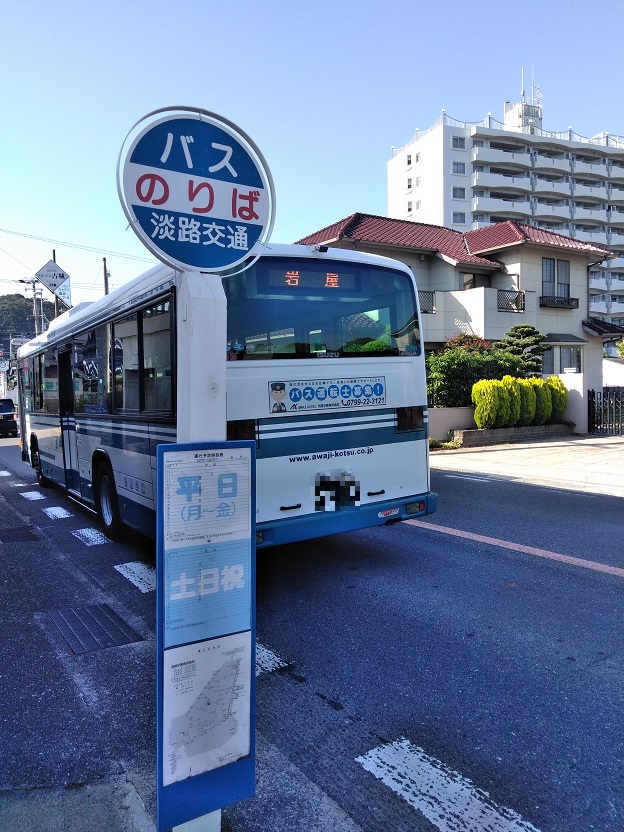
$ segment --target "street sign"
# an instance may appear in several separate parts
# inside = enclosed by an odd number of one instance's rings
[[[64,302],[67,306],[71,306],[71,298],[70,277],[63,269],[58,266],[54,260],[50,260],[47,264],[38,271],[35,276],[43,285]]]
[[[158,492],[157,519],[157,831],[163,832],[255,794],[255,442],[223,442],[215,443],[162,444],[157,447]]]
[[[275,200],[271,174],[261,153],[249,137],[235,125],[224,118],[203,110],[181,107],[155,111],[137,123],[127,136],[121,151],[117,173],[119,196],[125,213],[138,237],[157,258],[175,268],[220,272],[253,261],[268,241],[274,220]]]

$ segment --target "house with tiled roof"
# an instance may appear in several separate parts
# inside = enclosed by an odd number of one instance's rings
[[[428,351],[440,348],[448,338],[460,333],[473,334],[489,340],[500,340],[514,324],[530,324],[546,335],[549,349],[544,358],[544,375],[561,375],[570,392],[570,416],[581,433],[587,429],[586,390],[602,388],[602,359],[604,342],[624,337],[624,328],[611,325],[605,330],[605,323],[589,316],[588,271],[591,265],[613,256],[607,248],[511,220],[465,232],[439,226],[360,213],[356,213],[301,239],[299,243],[352,249],[391,257],[410,265],[417,282],[423,321],[423,340]]]

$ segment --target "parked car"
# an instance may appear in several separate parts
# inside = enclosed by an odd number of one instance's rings
[[[17,436],[17,424],[15,412],[15,406],[13,400],[8,398],[0,399],[0,436],[5,436],[9,435],[15,437]]]

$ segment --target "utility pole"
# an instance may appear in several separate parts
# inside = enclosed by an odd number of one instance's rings
[[[59,304],[59,300],[58,296],[54,293],[54,318],[58,317],[60,313]],[[53,260],[56,264],[56,257],[55,250],[53,250]],[[42,308],[42,316],[43,314],[43,306]]]
[[[103,266],[104,288],[104,293],[106,296],[109,292],[108,276],[106,259],[104,256],[103,261]]]

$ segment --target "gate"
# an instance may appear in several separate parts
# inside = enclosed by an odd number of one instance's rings
[[[604,388],[603,391],[588,390],[588,430],[589,434],[618,435],[624,435],[623,422],[624,400],[624,388]]]

